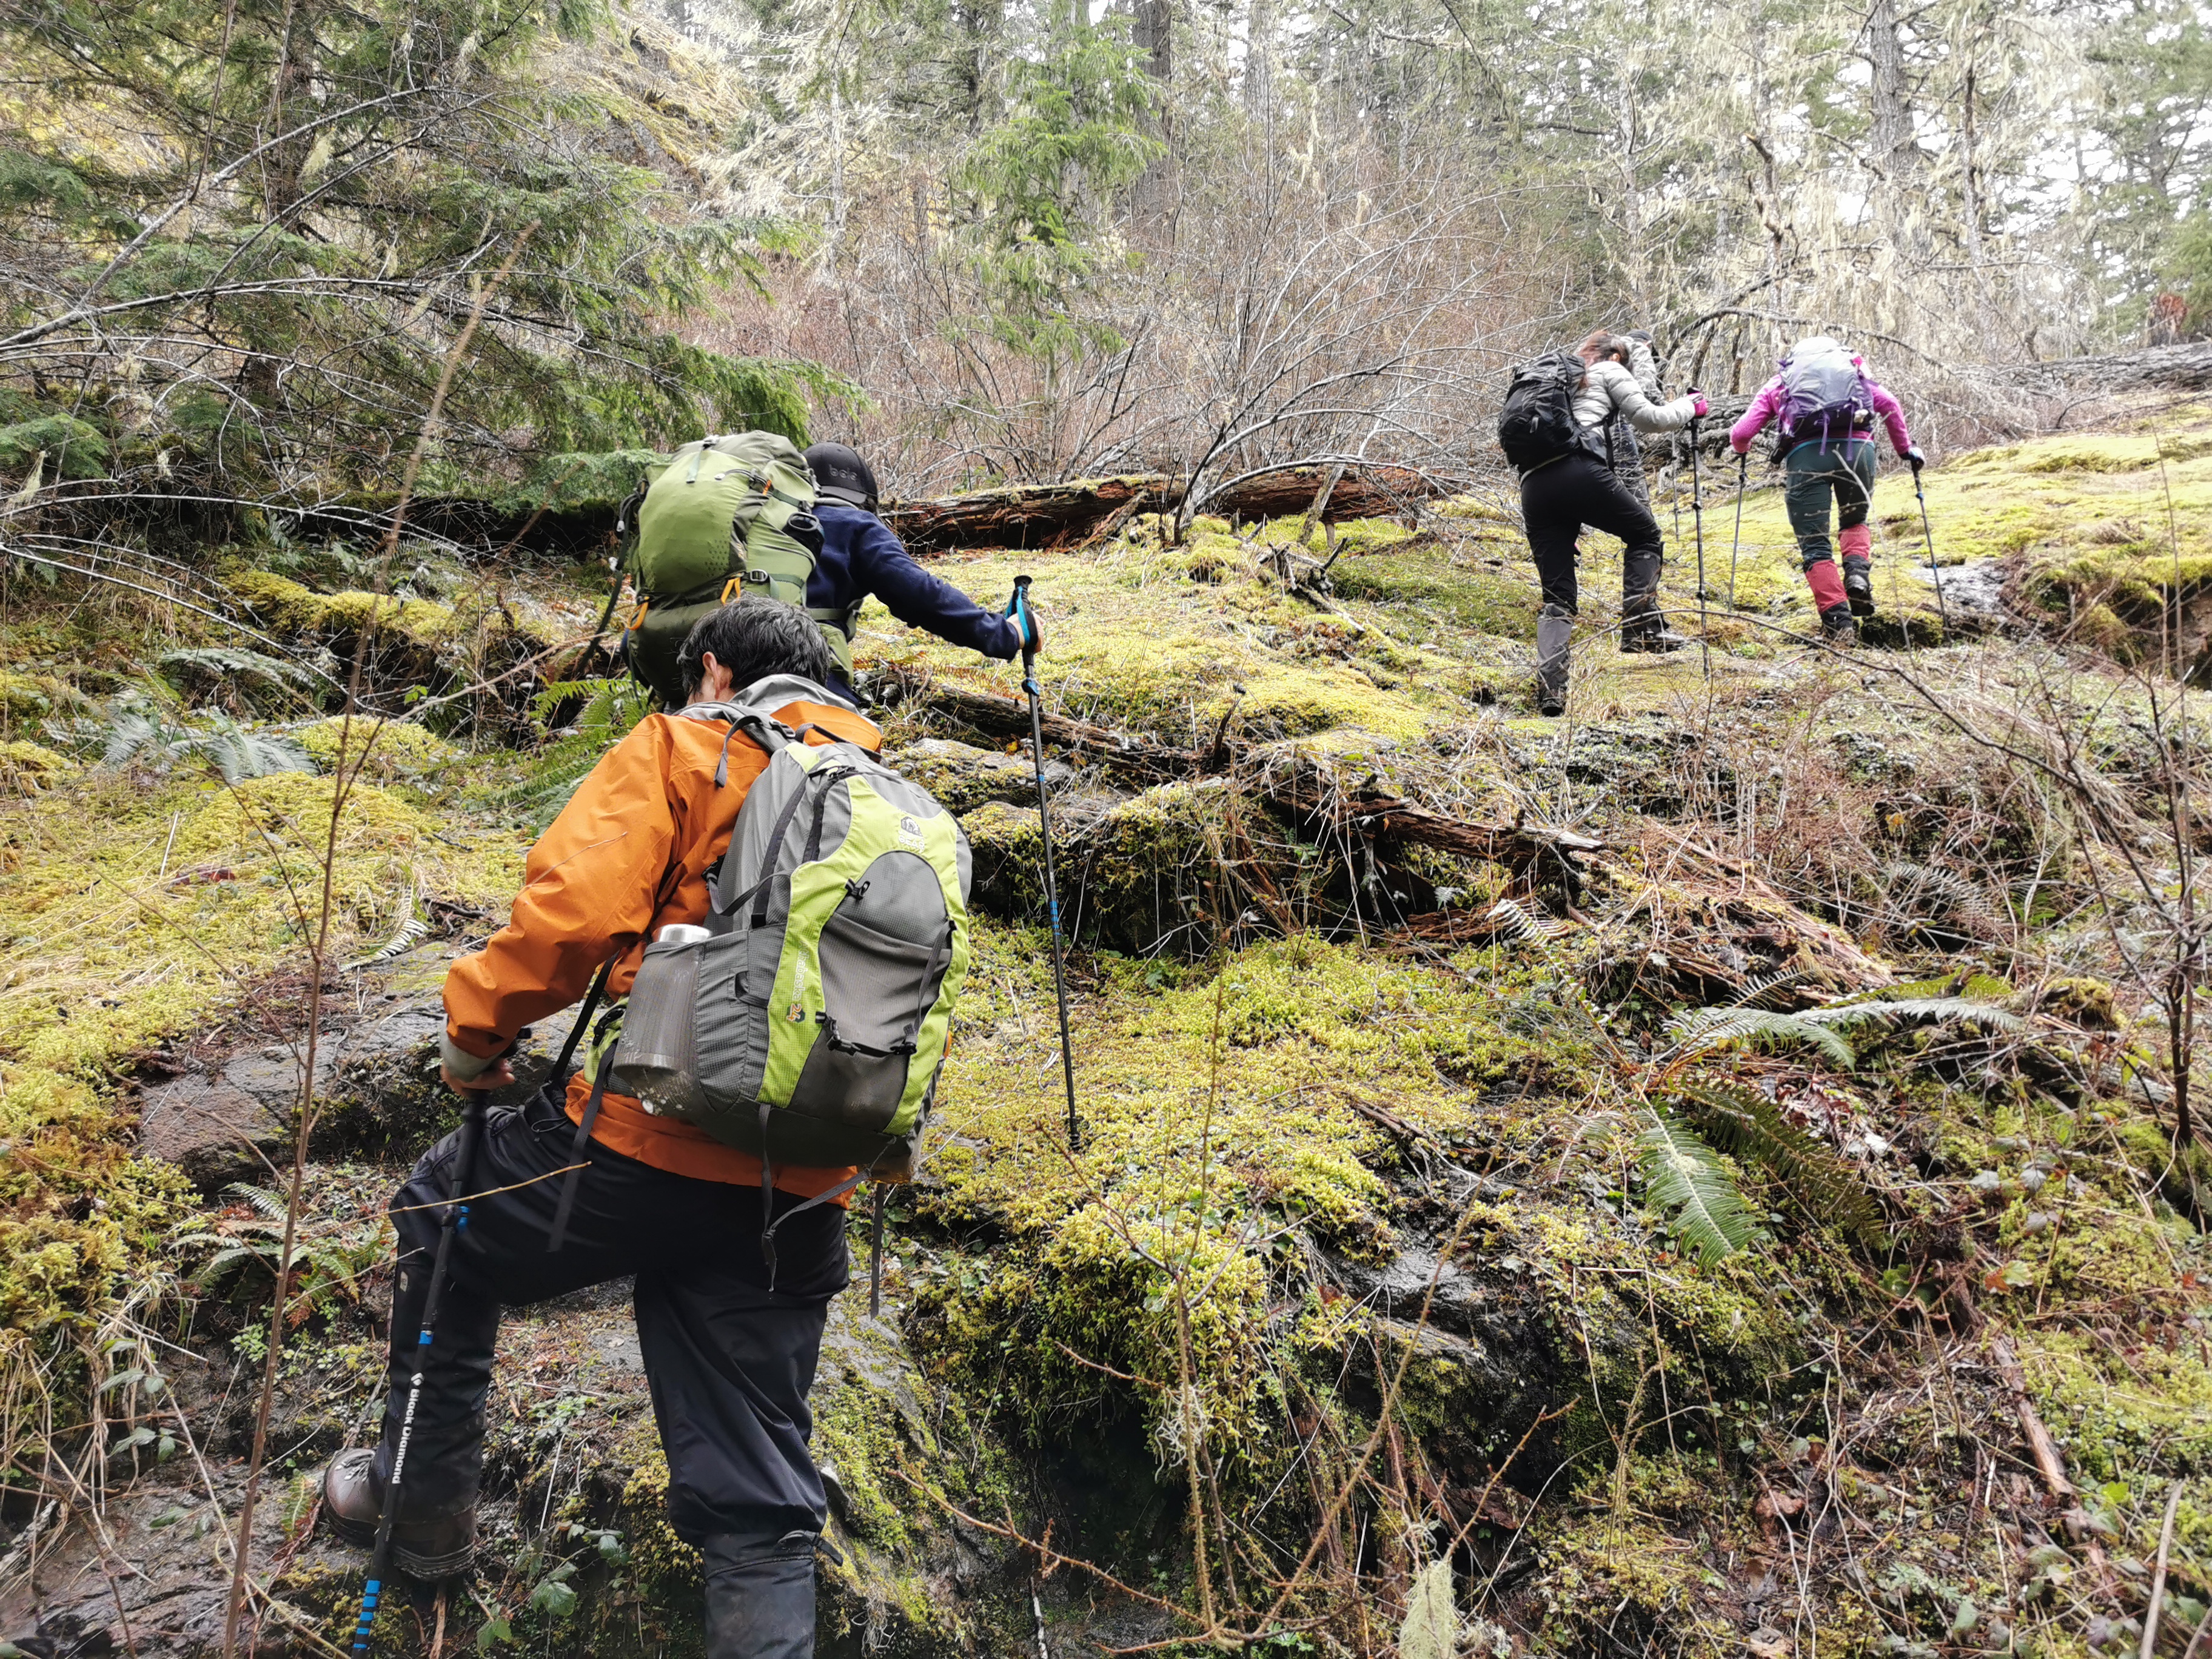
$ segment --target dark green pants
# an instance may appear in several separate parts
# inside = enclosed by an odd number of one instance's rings
[[[1816,562],[1834,557],[1830,536],[1831,503],[1838,532],[1863,526],[1869,516],[1875,467],[1875,447],[1870,435],[1843,441],[1810,441],[1791,449],[1784,460],[1786,512],[1800,547],[1802,563],[1808,568]],[[1862,538],[1845,537],[1845,553],[1866,551]]]

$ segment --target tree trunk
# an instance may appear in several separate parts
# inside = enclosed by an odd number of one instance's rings
[[[1273,101],[1273,0],[1250,0],[1248,13],[1243,97],[1245,112],[1257,124],[1269,126]]]
[[[1173,246],[1176,165],[1173,110],[1173,0],[1133,0],[1132,43],[1146,57],[1146,67],[1157,87],[1152,133],[1165,148],[1150,161],[1131,193],[1138,239],[1163,252]]]
[[[1869,68],[1870,142],[1876,167],[1895,185],[1917,167],[1920,155],[1914,138],[1909,89],[1894,0],[1875,0],[1866,26]]]

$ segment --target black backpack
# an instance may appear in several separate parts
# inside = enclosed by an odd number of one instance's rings
[[[1497,440],[1509,463],[1523,471],[1566,454],[1589,450],[1587,437],[1573,420],[1573,395],[1589,369],[1579,356],[1557,349],[1514,370],[1498,422]]]

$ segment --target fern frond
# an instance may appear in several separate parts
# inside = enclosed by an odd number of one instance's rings
[[[1691,1127],[1659,1103],[1646,1105],[1644,1126],[1638,1136],[1639,1159],[1650,1201],[1666,1216],[1668,1225],[1686,1250],[1702,1262],[1711,1266],[1746,1248],[1759,1233],[1758,1224],[1721,1158]]]
[[[226,1195],[234,1195],[265,1219],[281,1222],[285,1215],[286,1205],[284,1199],[269,1189],[243,1182],[231,1183],[224,1188]]]
[[[1517,940],[1542,946],[1549,945],[1563,930],[1556,924],[1533,915],[1510,897],[1498,899],[1486,915],[1485,919],[1496,931]]]
[[[1802,981],[1808,976],[1804,969],[1784,969],[1747,981],[1743,991],[1729,1006],[1736,1008],[1754,1009],[1767,1006],[1767,999]]]
[[[1856,1051],[1841,1032],[1804,1014],[1743,1007],[1709,1007],[1682,1014],[1669,1022],[1668,1030],[1674,1038],[1677,1056],[1710,1051],[1738,1041],[1752,1041],[1769,1044],[1802,1042],[1818,1048],[1837,1066],[1848,1070],[1856,1064]]]
[[[1893,999],[1830,1006],[1807,1011],[1796,1017],[1803,1021],[1826,1028],[1871,1025],[1891,1028],[1917,1023],[1969,1022],[2006,1031],[2021,1028],[2025,1023],[2019,1015],[1987,1003],[1960,996],[1931,996]]]
[[[417,913],[421,889],[411,880],[403,890],[402,918],[394,933],[375,950],[343,964],[346,971],[356,971],[394,959],[410,951],[430,935],[433,924]]]
[[[160,741],[157,729],[148,717],[135,711],[123,711],[108,723],[100,764],[114,769],[126,765]]]
[[[1866,1250],[1878,1255],[1887,1248],[1888,1238],[1879,1206],[1856,1169],[1817,1139],[1787,1121],[1775,1103],[1759,1091],[1718,1080],[1692,1079],[1674,1085],[1675,1109],[1707,1138],[1739,1161],[1758,1164],[1785,1184],[1793,1198],[1825,1224],[1833,1226]]]
[[[2014,920],[2008,907],[1974,879],[1948,869],[1907,861],[1896,861],[1885,866],[1884,876],[1890,884],[1885,896],[1893,913],[1900,921],[1917,923],[1932,920],[1978,921],[1993,929],[2008,927]]]
[[[314,763],[302,749],[289,739],[247,730],[222,716],[216,716],[213,729],[190,740],[181,747],[181,752],[200,751],[216,768],[227,783],[283,773],[316,771]]]
[[[156,659],[155,668],[173,682],[179,676],[204,676],[212,678],[259,678],[279,685],[307,688],[313,684],[309,672],[299,665],[242,647],[216,647],[181,648],[165,653]]]

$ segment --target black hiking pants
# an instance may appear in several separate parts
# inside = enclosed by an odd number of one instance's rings
[[[439,1310],[403,1482],[403,1519],[451,1515],[475,1503],[482,1463],[485,1402],[501,1310],[633,1274],[635,1319],[670,1478],[668,1500],[673,1530],[708,1552],[710,1654],[716,1659],[780,1659],[812,1652],[813,1539],[826,1520],[825,1492],[809,1449],[808,1399],[831,1297],[848,1282],[843,1210],[825,1204],[794,1215],[777,1231],[775,1290],[760,1249],[762,1195],[758,1188],[683,1176],[653,1169],[593,1143],[562,1250],[546,1249],[576,1130],[554,1097],[542,1092],[524,1107],[490,1112],[470,1188],[477,1194],[452,1249],[453,1276]],[[421,1313],[458,1146],[458,1133],[426,1152],[392,1204],[399,1243],[386,1407],[376,1473],[386,1475],[415,1364]],[[771,1605],[801,1606],[804,1632],[757,1629]],[[734,1618],[749,1632],[737,1646],[719,1639]],[[779,1216],[802,1200],[778,1191]]]
[[[1544,604],[1571,616],[1577,611],[1577,540],[1584,525],[1617,537],[1626,544],[1623,564],[1623,635],[1653,633],[1664,625],[1656,595],[1664,553],[1659,524],[1648,506],[1636,497],[1602,459],[1592,454],[1569,454],[1522,476],[1521,497],[1526,532],[1537,567]]]

